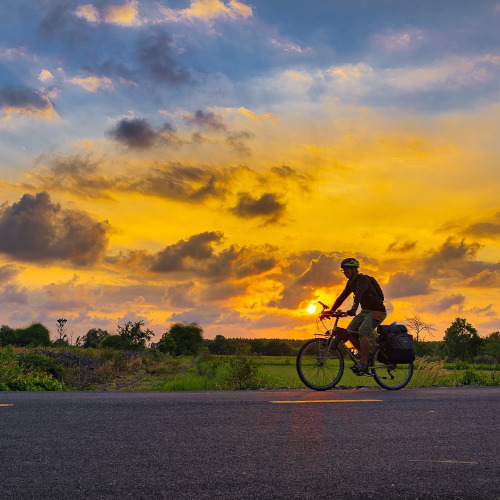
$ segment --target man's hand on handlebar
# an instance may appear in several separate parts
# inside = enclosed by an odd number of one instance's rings
[[[320,318],[321,320],[336,317],[343,317],[347,315],[348,314],[340,310],[332,311],[330,308],[329,310],[325,310],[320,314]]]

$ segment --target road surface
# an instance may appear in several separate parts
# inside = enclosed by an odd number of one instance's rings
[[[0,393],[0,499],[7,499],[284,499],[500,499],[500,388],[470,387],[466,388],[413,388],[396,391],[377,389],[332,390],[325,392],[302,390],[203,392],[119,392]]]

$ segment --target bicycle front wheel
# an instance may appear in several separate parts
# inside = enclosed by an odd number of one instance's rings
[[[297,373],[304,384],[311,389],[319,391],[327,390],[333,388],[340,380],[342,376],[344,368],[344,362],[343,357],[338,349],[330,349],[326,353],[327,343],[327,339],[312,339],[304,344],[299,351],[297,356],[296,363]]]
[[[388,363],[386,358],[380,348],[377,348],[374,353],[370,369],[376,382],[382,387],[389,390],[397,390],[406,386],[412,378],[414,368],[413,363],[399,364]]]

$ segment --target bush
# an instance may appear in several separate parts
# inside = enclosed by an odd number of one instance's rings
[[[15,355],[13,349],[9,346],[8,348],[0,349],[0,390],[5,391],[60,391],[65,390],[65,384],[62,382],[53,378],[51,374],[44,373],[40,365],[44,363],[40,358],[36,357],[24,363],[19,361],[19,357]]]
[[[227,358],[227,364],[229,372],[228,379],[228,384],[230,389],[255,389],[260,387],[260,381],[258,376],[259,372],[259,367],[253,356],[242,354],[238,354]]]

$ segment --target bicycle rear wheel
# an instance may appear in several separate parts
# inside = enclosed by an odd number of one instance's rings
[[[370,369],[376,382],[382,387],[389,390],[397,390],[406,386],[412,378],[414,368],[413,363],[399,364],[388,363],[386,358],[379,347],[374,352]]]
[[[344,362],[343,357],[338,349],[330,349],[325,353],[327,345],[327,339],[312,339],[304,344],[299,351],[297,356],[296,363],[297,373],[304,384],[311,389],[319,391],[327,390],[333,388],[340,380],[342,376],[344,368]]]

